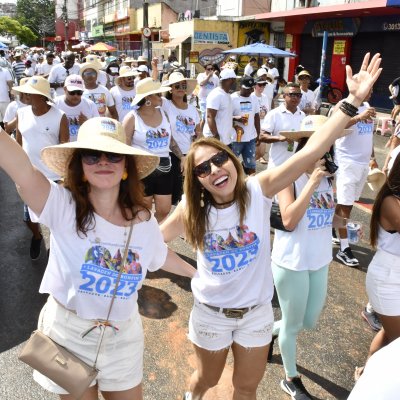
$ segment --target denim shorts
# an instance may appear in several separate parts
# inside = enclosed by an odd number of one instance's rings
[[[143,353],[144,341],[142,323],[137,308],[128,321],[111,322],[118,330],[107,326],[98,358],[97,366],[99,373],[90,386],[97,384],[101,391],[124,391],[135,387],[141,383],[143,375]],[[102,328],[96,328],[82,339],[82,334],[94,325],[95,321],[80,318],[74,313],[65,309],[50,295],[41,312],[39,318],[39,329],[50,337],[57,343],[65,347],[89,365],[93,365],[96,354],[99,336]],[[33,376],[35,381],[39,383],[44,389],[57,394],[68,394],[65,390],[45,376],[34,370]]]
[[[244,167],[250,169],[256,169],[256,139],[253,139],[247,142],[233,142],[229,145],[237,157],[242,156],[243,162]]]
[[[243,315],[243,319],[229,318],[222,313],[213,310],[195,300],[194,306],[191,312],[189,323],[189,339],[196,345],[201,348],[211,351],[218,351],[230,347],[234,342],[246,348],[267,346],[272,341],[272,331],[274,319],[272,307],[271,303],[258,306]]]

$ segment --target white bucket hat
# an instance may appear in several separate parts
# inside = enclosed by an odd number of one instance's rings
[[[12,90],[16,92],[31,94],[36,94],[41,95],[47,97],[51,102],[52,100],[51,93],[50,84],[47,79],[46,79],[41,76],[34,76],[25,81],[27,82],[17,87],[13,87]]]
[[[190,79],[185,77],[182,73],[177,71],[178,72],[173,72],[169,75],[168,80],[163,82],[162,86],[172,86],[177,83],[184,81],[186,82],[187,86],[186,92],[187,94],[191,94],[194,90],[195,89],[197,84],[197,80],[195,79]]]
[[[119,71],[119,76],[115,78],[115,79],[116,84],[120,84],[119,83],[120,78],[129,77],[136,77],[138,74],[138,72],[134,69],[128,66],[122,66]]]
[[[159,81],[155,81],[150,77],[140,80],[136,85],[136,94],[132,102],[132,105],[136,105],[138,103],[147,96],[154,94],[161,93],[169,91],[172,88],[168,86],[161,86],[161,83]]]
[[[375,192],[378,192],[386,181],[386,177],[384,173],[379,169],[377,168],[372,168],[374,169],[370,169],[367,178],[367,182],[370,189]]]
[[[95,117],[84,122],[79,129],[76,142],[69,142],[58,145],[46,147],[41,151],[41,157],[44,163],[52,170],[61,176],[65,176],[69,161],[73,153],[78,149],[88,149],[127,155],[134,156],[139,178],[142,179],[147,176],[155,169],[159,162],[159,157],[151,154],[145,151],[126,144],[126,136],[121,123],[114,119],[103,117]]]

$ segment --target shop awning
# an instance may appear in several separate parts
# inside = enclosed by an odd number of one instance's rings
[[[187,35],[174,38],[167,43],[162,46],[165,48],[170,49],[174,49],[182,43],[186,41],[187,39],[191,37],[191,33]]]

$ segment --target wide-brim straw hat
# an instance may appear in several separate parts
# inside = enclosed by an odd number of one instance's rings
[[[102,66],[101,62],[97,55],[90,54],[85,57],[86,61],[86,63],[93,63],[97,64],[100,69]]]
[[[168,80],[167,80],[162,83],[162,86],[171,86],[177,83],[185,81],[187,85],[186,94],[191,94],[194,90],[195,89],[197,84],[197,80],[195,79],[186,78],[181,72],[173,72],[169,75]]]
[[[136,61],[139,62],[147,62],[148,60],[148,58],[141,55],[140,55]]]
[[[65,176],[71,156],[78,149],[87,149],[134,156],[139,178],[142,179],[150,174],[157,166],[159,162],[159,157],[151,154],[143,150],[130,146],[126,144],[126,136],[121,123],[114,119],[103,117],[94,117],[84,122],[79,129],[76,142],[69,142],[58,145],[46,147],[41,151],[41,157],[44,163],[53,171],[61,176]]]
[[[150,77],[140,80],[136,85],[136,94],[132,102],[132,105],[136,105],[138,103],[147,96],[154,94],[166,92],[171,90],[171,87],[167,86],[161,86],[161,83],[159,81],[155,81]]]
[[[13,91],[23,93],[31,94],[35,94],[45,96],[48,100],[53,101],[51,95],[50,83],[46,79],[41,76],[32,76],[23,84],[19,86],[11,88]]]
[[[119,71],[119,76],[115,78],[115,81],[118,85],[120,78],[135,76],[134,77],[138,76],[138,72],[134,69],[128,66],[122,66]]]
[[[80,66],[80,72],[79,72],[81,76],[83,75],[84,71],[88,69],[92,69],[96,71],[97,74],[99,74],[100,67],[99,67],[98,63],[92,62],[86,62]]]
[[[321,115],[309,115],[303,119],[301,123],[300,130],[294,131],[296,130],[290,131],[280,131],[279,133],[290,140],[297,141],[303,138],[308,138],[328,120],[328,117]],[[352,130],[350,129],[344,129],[344,136],[352,132]]]
[[[136,61],[135,59],[131,57],[128,57],[124,59],[123,62],[124,63],[131,63]]]
[[[367,178],[367,182],[370,189],[375,192],[379,191],[385,182],[386,180],[386,176],[380,169],[376,168],[372,168],[371,170],[370,168]]]

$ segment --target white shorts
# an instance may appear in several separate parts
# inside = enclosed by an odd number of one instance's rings
[[[118,330],[107,326],[98,358],[97,366],[99,373],[90,386],[97,384],[101,391],[123,391],[133,388],[141,383],[143,375],[143,355],[144,339],[141,318],[136,308],[130,320],[124,321],[111,322]],[[48,300],[41,312],[39,318],[39,329],[49,336],[57,343],[65,347],[89,365],[93,365],[96,353],[99,336],[102,328],[96,328],[82,339],[82,333],[86,331],[93,326],[95,321],[82,319],[72,312],[67,310],[55,301],[50,295]],[[68,394],[65,390],[45,376],[34,370],[33,376],[35,381],[39,383],[44,389],[57,394]]]
[[[196,345],[201,348],[211,351],[218,351],[230,347],[233,342],[247,348],[267,346],[271,341],[274,318],[271,303],[263,305],[259,305],[245,314],[242,319],[228,318],[222,313],[213,310],[195,300],[194,306],[191,313],[189,323],[189,339]]]
[[[371,305],[377,313],[387,316],[400,316],[400,257],[379,249],[378,249],[368,268],[366,279],[366,288]]]
[[[339,167],[336,173],[336,186],[337,204],[351,206],[355,201],[359,199],[367,179],[369,169],[368,165],[353,163],[340,162]]]

